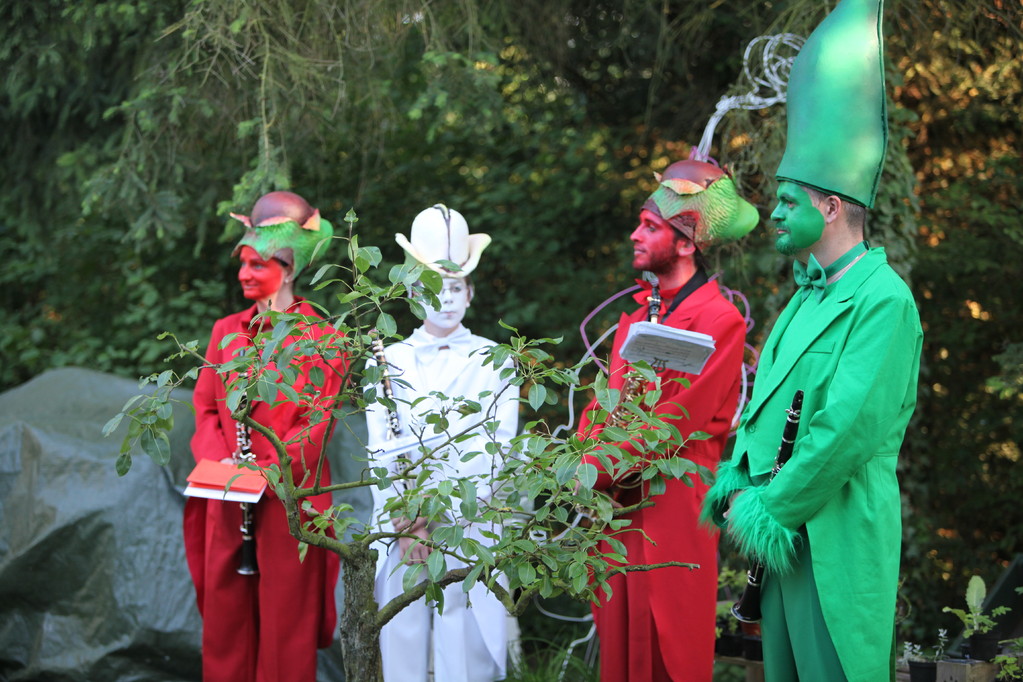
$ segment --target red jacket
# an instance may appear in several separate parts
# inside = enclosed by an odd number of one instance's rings
[[[310,546],[303,562],[299,560],[297,541],[289,534],[284,507],[269,489],[254,510],[258,576],[237,575],[240,540],[240,505],[191,497],[186,504],[184,527],[186,553],[204,623],[203,636],[204,680],[256,680],[258,670],[261,679],[314,681],[317,648],[331,644],[336,618],[334,590],[338,573],[338,556]],[[328,411],[341,386],[346,364],[343,357],[327,362],[318,356],[294,358],[290,366],[297,371],[294,387],[303,398],[300,404],[285,401],[275,406],[256,400],[251,414],[257,422],[272,427],[281,440],[297,439],[287,447],[296,484],[309,486],[319,460],[328,422],[323,420],[310,428],[309,414]],[[226,405],[225,381],[211,367],[201,369],[194,393],[196,428],[191,447],[196,460],[229,458],[237,446],[235,424]],[[206,356],[209,364],[223,364],[251,345],[256,330],[249,328],[256,312],[255,306],[215,322]],[[262,467],[277,462],[277,455],[265,437],[252,430],[252,449]],[[301,326],[302,337],[317,340],[333,332],[329,327]],[[308,498],[318,510],[331,505],[330,493]],[[291,311],[315,317],[314,309],[300,299]],[[320,483],[329,484],[329,468],[325,461]],[[312,377],[322,373],[323,384],[315,387]],[[219,348],[223,338],[236,334],[226,347]]]
[[[717,579],[717,536],[697,523],[707,486],[693,477],[691,486],[680,480],[666,480],[666,493],[653,498],[654,505],[628,515],[633,529],[641,529],[649,539],[634,530],[616,535],[626,545],[628,562],[634,565],[676,561],[700,564],[700,569],[665,568],[616,576],[610,582],[615,593],[593,610],[601,641],[601,680],[618,682],[664,679],[652,650],[657,649],[671,679],[709,682],[712,677]],[[738,401],[746,326],[741,313],[721,295],[717,283],[710,281],[693,292],[661,323],[710,335],[715,339],[715,350],[699,376],[670,370],[661,371],[663,396],[654,410],[664,418],[673,420],[683,435],[702,430],[712,435],[710,439],[690,442],[678,454],[715,470],[731,429]],[[648,319],[647,290],[634,296],[643,306],[630,315],[622,315],[615,337],[610,364],[609,388],[621,389],[628,367],[618,352],[632,323]],[[600,408],[594,399],[583,414],[578,431],[583,434],[597,435],[604,425],[590,423],[590,412]],[[596,465],[600,473],[595,488],[606,489],[613,482],[594,456],[586,456],[583,461]],[[662,315],[676,292],[662,291]],[[689,387],[666,380],[680,377],[692,382]],[[638,501],[638,489],[634,499],[622,499],[624,505]]]

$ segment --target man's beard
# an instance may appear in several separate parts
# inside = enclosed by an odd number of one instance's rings
[[[644,266],[637,264],[637,258],[634,258],[633,267],[639,269],[659,274],[667,272],[672,268],[677,257],[673,249],[663,249],[655,252],[647,251],[644,255],[646,262]]]

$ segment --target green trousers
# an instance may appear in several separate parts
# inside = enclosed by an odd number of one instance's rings
[[[808,539],[803,532],[792,572],[781,576],[766,574],[761,596],[762,618],[761,622],[765,676],[766,682],[845,682],[846,677],[824,621],[812,569]]]

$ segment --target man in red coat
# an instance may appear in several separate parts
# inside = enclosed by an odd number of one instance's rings
[[[631,325],[658,313],[661,324],[711,335],[716,348],[699,375],[667,370],[659,372],[663,394],[653,411],[676,426],[684,436],[701,430],[711,437],[689,442],[675,453],[710,469],[716,469],[735,416],[740,387],[746,326],[743,315],[723,297],[716,282],[708,280],[700,248],[745,236],[759,221],[755,209],[737,195],[731,178],[714,165],[696,161],[684,161],[670,165],[640,213],[640,221],[631,236],[634,247],[633,267],[655,274],[662,303],[657,311],[650,311],[651,283],[643,282],[644,289],[634,297],[641,308],[621,318],[614,340],[608,383],[611,389],[622,389],[629,366],[618,353]],[[601,682],[712,681],[717,583],[717,536],[697,523],[707,486],[694,475],[688,480],[666,479],[666,492],[652,498],[654,505],[629,513],[629,531],[615,535],[626,546],[629,565],[682,562],[699,564],[699,570],[674,567],[616,574],[608,581],[614,593],[592,608],[601,646]],[[596,490],[612,490],[618,484],[595,456],[587,455],[583,461],[597,466]],[[579,432],[595,438],[605,426],[590,420],[599,407],[594,400],[583,413]],[[624,507],[636,504],[647,494],[647,484],[620,491],[618,500]],[[633,442],[616,444],[637,455]],[[602,542],[601,552],[612,549]]]
[[[338,574],[338,556],[311,545],[301,560],[297,540],[290,534],[284,507],[270,489],[253,506],[257,575],[239,575],[242,513],[239,503],[190,497],[186,503],[184,525],[186,555],[203,621],[203,682],[285,681],[312,682],[316,679],[317,648],[330,645],[336,621],[334,590]],[[258,332],[271,330],[268,318],[256,316],[270,309],[308,316],[310,322],[300,325],[282,345],[299,340],[316,342],[335,333],[329,326],[313,322],[318,317],[310,305],[293,294],[293,280],[309,260],[318,242],[331,237],[332,229],[300,196],[287,192],[272,192],[256,202],[251,217],[235,216],[249,228],[235,251],[240,260],[239,280],[245,297],[255,302],[250,308],[215,322],[206,356],[209,365],[201,369],[194,393],[196,428],[191,447],[195,458],[230,462],[238,453],[236,424],[226,403],[225,378],[214,369],[251,347]],[[329,360],[313,354],[292,358],[300,402],[254,403],[250,417],[270,428],[286,443],[295,482],[310,485],[317,468],[328,422],[322,418],[340,389],[345,362],[340,354]],[[257,465],[265,467],[278,462],[277,454],[265,437],[252,430],[251,447]],[[331,506],[330,493],[308,498],[319,511]],[[320,483],[329,484],[329,466],[324,462]],[[234,335],[225,347],[220,347],[228,335]]]

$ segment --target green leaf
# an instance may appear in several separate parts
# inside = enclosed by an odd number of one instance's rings
[[[571,586],[574,594],[581,594],[585,589],[588,583],[588,576],[586,572],[583,572],[571,579]]]
[[[233,413],[237,411],[239,406],[246,395],[242,387],[236,386],[231,389],[226,395],[225,404],[229,412]]]
[[[530,387],[528,393],[528,401],[530,406],[533,410],[537,410],[544,404],[547,393],[546,389],[543,385],[534,383]]]
[[[462,584],[462,590],[467,593],[474,587],[485,567],[483,563],[477,563],[470,570]]]
[[[521,563],[518,568],[518,575],[521,586],[529,586],[536,578],[536,570],[530,563]]]
[[[300,398],[298,393],[292,385],[283,382],[277,385],[279,390],[284,396],[286,400],[296,405],[300,403]]]
[[[595,396],[600,406],[605,410],[611,412],[619,403],[621,396],[621,392],[617,389],[605,388],[599,389],[595,389]]]
[[[446,565],[444,553],[435,550],[430,553],[426,562],[429,578],[434,581],[440,580],[446,572]]]
[[[675,456],[667,459],[668,469],[673,478],[680,479],[696,471],[696,464],[690,460],[680,457]]]
[[[377,318],[375,326],[380,334],[385,337],[390,337],[396,334],[397,330],[397,325],[393,317],[389,314],[381,311]]]
[[[369,263],[371,267],[377,267],[382,260],[382,254],[379,248],[374,246],[361,247],[359,250],[360,257],[364,258]]]
[[[607,441],[610,442],[618,443],[630,440],[631,436],[628,431],[619,427],[615,427],[607,427],[603,430],[602,435],[605,436]]]
[[[325,273],[335,266],[332,264],[327,264],[318,268],[316,272],[310,282],[310,286],[314,285],[321,280]]]
[[[476,554],[483,563],[488,566],[495,566],[495,559],[494,555],[489,548],[479,543],[476,548]]]
[[[124,413],[118,413],[105,424],[102,430],[102,435],[105,437],[109,437],[117,428],[124,417]]]
[[[165,433],[155,433],[151,429],[147,429],[142,432],[140,440],[141,446],[144,452],[158,465],[163,466],[167,464],[170,460],[170,443]]]
[[[966,592],[966,602],[971,611],[975,613],[979,613],[982,607],[986,594],[986,586],[984,580],[978,575],[972,575],[969,581]]]
[[[234,332],[225,335],[218,345],[218,349],[222,350],[228,347],[240,333],[238,332]]]
[[[125,453],[121,453],[118,457],[115,465],[116,471],[119,476],[125,476],[130,469],[132,462],[131,454]]]
[[[164,402],[159,404],[156,410],[157,417],[162,421],[170,420],[171,426],[173,423],[173,408],[171,404],[167,402]]]
[[[664,479],[660,476],[655,476],[649,480],[649,493],[651,496],[663,494],[666,489],[666,484]]]
[[[403,591],[410,591],[419,582],[419,578],[422,572],[426,570],[425,564],[411,564],[406,570],[402,579]]]
[[[577,470],[576,476],[582,486],[589,489],[592,489],[596,482],[598,475],[598,470],[592,463],[582,463]]]
[[[265,376],[261,376],[256,384],[257,394],[262,401],[268,404],[272,404],[275,402],[277,393],[276,385],[266,380]]]
[[[423,283],[434,295],[439,294],[443,286],[443,279],[441,275],[435,271],[430,269],[424,268],[419,276],[419,281]]]

